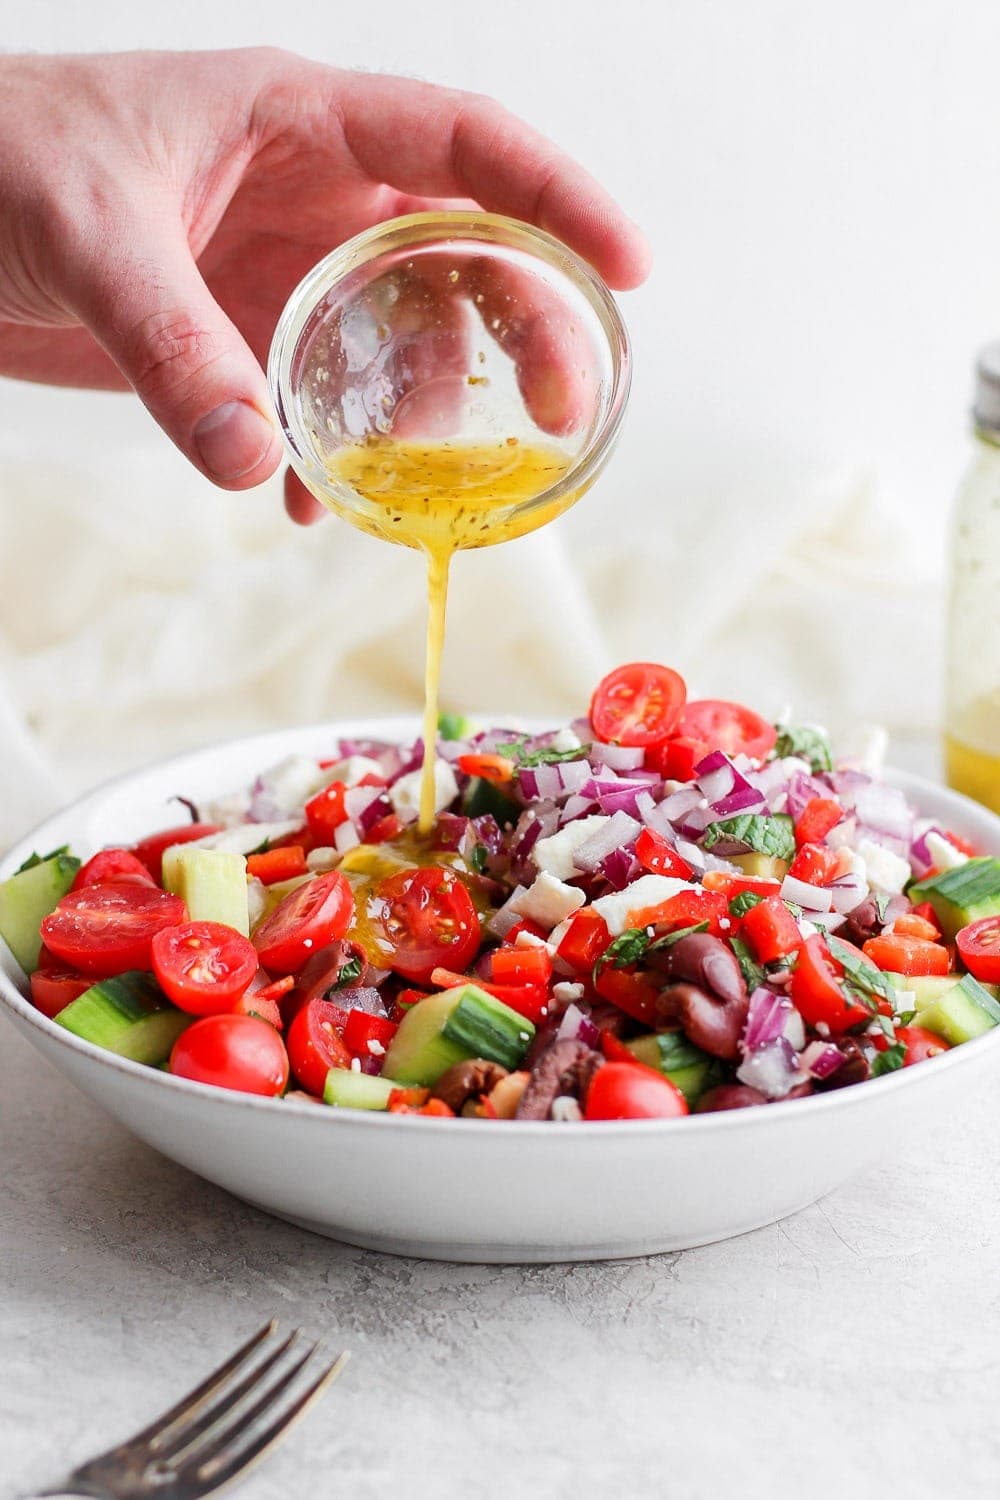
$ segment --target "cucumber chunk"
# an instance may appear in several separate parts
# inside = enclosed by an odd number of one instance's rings
[[[39,928],[44,917],[50,914],[69,889],[80,867],[80,860],[62,850],[19,871],[0,885],[0,934],[23,969],[29,974],[37,967],[41,943]]]
[[[121,975],[98,981],[61,1011],[55,1019],[56,1023],[81,1038],[131,1060],[156,1066],[167,1061],[174,1043],[193,1018],[169,1004],[150,974],[139,971],[129,971]]]
[[[331,1068],[328,1073],[324,1089],[324,1102],[329,1106],[371,1110],[387,1110],[389,1097],[393,1090],[403,1086],[398,1080],[382,1076],[369,1075],[346,1068]]]
[[[931,1003],[918,1009],[915,1019],[916,1024],[943,1037],[955,1046],[985,1033],[1000,1024],[1000,1004],[988,990],[971,975],[966,975]]]
[[[474,1057],[487,1058],[509,1069],[518,1067],[535,1033],[532,1023],[472,983],[422,999],[408,1011],[389,1045],[384,1062],[385,1071],[403,1084],[433,1085],[452,1064]]]
[[[961,982],[961,977],[954,973],[944,976],[910,976],[884,972],[883,976],[895,992],[913,995],[912,1008],[918,1010],[925,1009],[942,997]],[[993,985],[982,985],[983,989],[994,999],[1000,997],[1000,987]]]
[[[162,865],[164,889],[183,897],[191,921],[213,921],[230,926],[245,936],[250,936],[245,855],[228,850],[197,848],[187,845],[173,845],[164,852]]]
[[[983,917],[1000,914],[1000,858],[990,856],[976,858],[912,885],[908,894],[916,902],[930,900],[946,938],[953,939],[962,928]]]
[[[466,816],[474,818],[489,814],[493,816],[501,828],[517,822],[522,810],[520,806],[507,796],[496,786],[485,779],[473,778],[466,794],[463,810]]]
[[[693,1106],[704,1092],[721,1078],[721,1071],[715,1059],[692,1044],[679,1032],[662,1032],[638,1037],[624,1044],[628,1050],[641,1062],[663,1074],[683,1093],[689,1106]]]

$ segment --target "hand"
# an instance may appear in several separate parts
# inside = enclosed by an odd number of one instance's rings
[[[567,156],[492,100],[401,78],[351,73],[269,49],[194,54],[140,53],[89,57],[11,57],[0,59],[0,374],[55,384],[135,390],[156,420],[201,472],[225,489],[248,489],[272,475],[282,458],[262,368],[279,311],[304,273],[338,243],[394,215],[472,202],[543,227],[579,251],[616,289],[638,285],[648,271],[647,243],[602,188]],[[309,523],[323,511],[289,472],[285,502],[292,519]]]

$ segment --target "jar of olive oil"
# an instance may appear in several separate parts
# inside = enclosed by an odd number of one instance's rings
[[[982,350],[977,361],[974,418],[974,455],[957,497],[952,526],[946,653],[945,746],[947,778],[951,786],[1000,813],[1000,345],[999,341]]]

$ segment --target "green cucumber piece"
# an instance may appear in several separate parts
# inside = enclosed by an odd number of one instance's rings
[[[914,995],[913,1008],[919,1010],[930,1006],[961,982],[961,976],[953,973],[945,976],[910,976],[884,972],[883,976],[893,990]],[[1000,987],[993,985],[982,985],[983,989],[994,999],[1000,998]]]
[[[1000,914],[1000,857],[987,856],[970,859],[965,863],[912,885],[907,893],[914,902],[929,900],[947,938],[953,939],[962,928],[983,917]]]
[[[443,712],[438,715],[437,727],[438,735],[445,740],[457,740],[467,738],[475,732],[475,726],[471,720],[462,714]]]
[[[249,922],[246,865],[246,856],[232,851],[173,845],[164,852],[162,865],[164,889],[183,897],[191,921],[212,921],[230,926],[245,936],[249,936]]]
[[[98,981],[61,1011],[55,1019],[56,1023],[81,1038],[125,1058],[156,1066],[166,1061],[176,1040],[193,1018],[169,1004],[150,974],[139,971],[129,971],[121,975]]]
[[[30,974],[37,966],[41,943],[39,928],[42,919],[52,912],[60,900],[69,890],[81,864],[80,860],[63,850],[20,870],[0,885],[0,933],[25,973]]]
[[[466,1056],[493,1060],[509,1070],[518,1068],[534,1036],[535,1026],[522,1015],[475,985],[470,983],[458,991],[458,1003],[448,1016],[443,1029],[444,1037],[462,1047]]]
[[[510,1069],[518,1066],[535,1034],[532,1023],[472,983],[422,999],[407,1012],[389,1045],[384,1062],[385,1072],[403,1084],[433,1085],[449,1066],[477,1056],[495,1061]]]
[[[663,1032],[639,1037],[625,1043],[626,1048],[641,1062],[663,1074],[683,1093],[689,1106],[695,1104],[700,1095],[720,1079],[721,1071],[715,1059],[690,1043],[682,1033]]]
[[[473,778],[466,794],[463,810],[466,816],[473,817],[492,815],[501,828],[517,822],[523,809],[493,784],[481,778]]]
[[[368,1110],[386,1110],[390,1094],[395,1089],[403,1086],[399,1081],[389,1077],[365,1074],[348,1068],[331,1068],[328,1073],[324,1089],[324,1102],[329,1106]]]
[[[1000,1004],[988,990],[971,975],[966,975],[930,1004],[917,1010],[915,1023],[941,1036],[955,1046],[984,1034],[1000,1024]]]

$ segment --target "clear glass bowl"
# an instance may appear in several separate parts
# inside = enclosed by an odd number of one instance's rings
[[[593,269],[553,237],[527,224],[480,212],[414,214],[387,222],[341,245],[314,268],[293,293],[276,328],[268,365],[270,387],[293,468],[318,500],[369,532],[394,540],[387,510],[392,474],[387,473],[385,502],[367,483],[362,494],[344,457],[393,452],[399,442],[451,453],[461,466],[469,449],[496,455],[496,472],[525,445],[556,457],[520,476],[517,495],[492,515],[494,526],[469,528],[456,546],[477,546],[529,532],[571,505],[601,473],[620,428],[630,385],[630,344],[615,301]],[[484,496],[493,468],[483,478]]]

